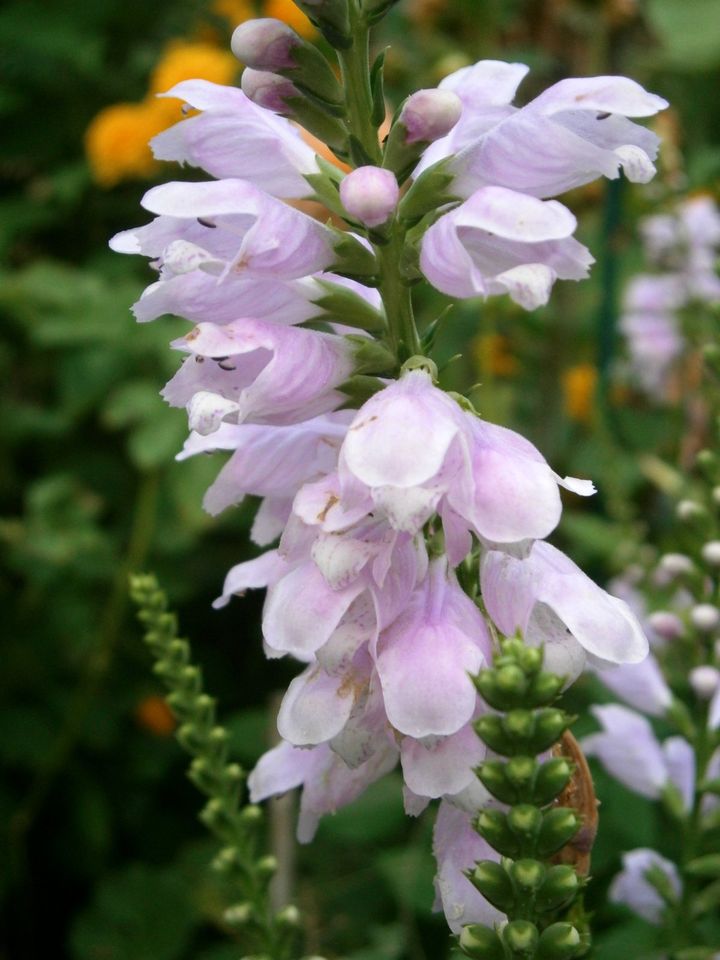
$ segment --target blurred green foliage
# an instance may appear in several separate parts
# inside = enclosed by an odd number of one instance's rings
[[[0,421],[0,597],[3,613],[0,734],[3,910],[2,960],[51,956],[60,960],[226,960],[238,954],[221,921],[222,902],[205,867],[213,849],[194,818],[198,799],[182,775],[183,760],[152,711],[157,688],[125,603],[128,572],[153,568],[178,607],[245,765],[252,765],[271,738],[268,704],[293,674],[290,665],[264,662],[258,636],[259,598],[250,597],[217,614],[208,609],[229,566],[251,553],[246,536],[252,511],[241,507],[214,521],[200,510],[201,495],[219,467],[214,457],[173,462],[186,433],[183,415],[166,407],[157,394],[177,363],[167,344],[185,325],[175,318],[137,327],[128,309],[148,281],[146,266],[108,253],[109,235],[143,220],[137,203],[148,183],[128,182],[108,191],[94,185],[83,154],[83,132],[102,106],[144,97],[149,74],[169,39],[191,35],[214,15],[200,0],[131,5],[117,0],[7,0],[0,10],[0,179],[0,376],[3,384]],[[720,12],[711,0],[403,0],[383,27],[378,43],[390,43],[387,86],[392,100],[482,56],[521,60],[534,67],[523,97],[566,75],[624,72],[672,100],[667,159],[655,184],[641,190],[590,188],[569,199],[581,220],[580,234],[600,260],[589,283],[558,288],[549,307],[529,316],[500,301],[456,306],[440,334],[439,359],[466,352],[442,372],[447,382],[462,388],[481,380],[474,396],[483,415],[519,429],[537,443],[560,473],[593,476],[602,493],[590,504],[569,497],[558,541],[602,581],[623,561],[621,546],[649,528],[662,537],[666,502],[643,464],[646,453],[674,462],[684,424],[682,410],[656,409],[630,394],[619,407],[605,376],[588,420],[570,420],[563,405],[563,370],[617,350],[612,326],[622,279],[641,263],[634,229],[637,217],[687,189],[711,188],[720,173],[720,104],[710,98],[720,79]],[[393,775],[322,825],[315,843],[297,854],[296,899],[308,919],[307,952],[360,960],[421,960],[449,955],[445,922],[432,914],[431,819],[408,820],[402,813],[399,777]],[[597,958],[653,956],[652,930],[601,899],[623,848],[656,842],[666,829],[650,806],[599,775],[603,806],[590,907],[597,911]],[[500,336],[516,367],[510,376],[480,358],[478,334]],[[440,295],[427,295],[420,312],[428,321],[444,306]],[[598,692],[582,683],[572,693],[580,711]],[[618,204],[613,231],[608,231],[608,203]]]

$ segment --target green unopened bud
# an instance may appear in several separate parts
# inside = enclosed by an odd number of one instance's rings
[[[448,171],[449,161],[445,159],[438,162],[422,172],[418,178],[414,181],[400,203],[398,209],[398,217],[410,225],[416,224],[429,213],[437,210],[458,199],[450,192],[453,179],[453,174]]]
[[[399,0],[361,0],[361,5],[363,13],[367,19],[368,23],[371,25],[379,21]]]
[[[524,893],[532,892],[538,890],[544,882],[546,875],[546,869],[543,864],[536,860],[528,858],[516,861],[510,866],[509,871],[511,877],[517,888]]]
[[[511,808],[506,817],[507,827],[523,841],[525,845],[535,841],[541,828],[543,820],[543,815],[535,806],[528,804],[519,804]]]
[[[518,788],[505,777],[506,765],[500,761],[490,760],[480,764],[475,771],[480,781],[493,796],[502,802],[511,804],[518,800]],[[528,759],[526,758],[514,758],[518,759]]]
[[[531,743],[531,751],[537,754],[543,752],[551,747],[571,724],[575,718],[558,709],[549,707],[539,710],[535,715],[535,728]]]
[[[537,761],[532,757],[522,755],[518,755],[511,758],[505,766],[505,774],[508,781],[517,789],[518,799],[524,799],[531,788],[538,769]]]
[[[553,702],[558,696],[562,690],[564,683],[564,678],[548,672],[542,671],[535,675],[529,687],[527,695],[527,703],[534,707],[538,707],[545,706]]]
[[[203,731],[199,730],[194,723],[184,723],[177,729],[176,736],[181,745],[187,750],[192,753],[198,752],[205,747],[207,743],[207,739]]]
[[[229,925],[233,927],[242,927],[252,920],[253,916],[253,906],[249,903],[245,902],[230,906],[224,911],[223,916],[224,921]]]
[[[191,665],[184,667],[181,671],[179,677],[179,684],[186,693],[196,695],[200,694],[201,690],[202,677],[199,668]]]
[[[277,858],[272,855],[266,855],[257,861],[256,866],[256,871],[260,879],[265,880],[270,878],[277,872],[278,864]]]
[[[211,868],[216,872],[221,873],[227,873],[231,871],[238,862],[238,849],[234,846],[226,846],[221,849],[214,858],[211,864]]]
[[[714,853],[701,856],[691,861],[683,868],[688,875],[706,878],[716,878],[720,877],[720,853]]]
[[[557,910],[571,902],[575,897],[580,887],[580,883],[573,867],[566,865],[556,865],[548,869],[546,878],[536,897],[536,908],[541,911]]]
[[[251,827],[259,824],[263,818],[263,814],[262,810],[259,806],[252,804],[243,808],[240,814],[240,821],[244,826]]]
[[[460,949],[474,960],[504,960],[505,953],[497,934],[492,928],[479,924],[473,924],[462,928],[459,940]]]
[[[519,855],[522,850],[517,836],[509,829],[506,814],[499,810],[487,808],[480,811],[476,823],[477,832],[496,850],[504,856],[515,857]]]
[[[503,723],[504,730],[514,743],[523,745],[535,735],[536,717],[532,711],[523,709],[513,709],[505,715]]]
[[[493,714],[487,714],[482,716],[475,722],[474,727],[479,737],[494,751],[499,754],[509,756],[517,752],[517,745],[508,735],[503,725],[503,718]]]
[[[505,869],[500,864],[487,860],[478,862],[475,869],[469,876],[471,882],[483,897],[503,912],[508,912],[515,904],[515,895],[511,881]]]
[[[574,767],[566,758],[558,757],[545,762],[539,767],[533,789],[532,801],[540,805],[544,805],[552,800],[565,789],[573,774]]]
[[[518,656],[521,668],[528,673],[535,673],[541,669],[544,657],[544,653],[542,648],[534,647],[523,647]]]
[[[201,790],[206,793],[214,793],[219,786],[217,774],[209,765],[206,757],[196,757],[191,763],[188,775],[194,784]]]
[[[286,928],[296,928],[299,926],[301,919],[300,912],[296,906],[292,905],[288,905],[278,912],[276,916],[279,925]]]
[[[543,817],[543,823],[538,836],[537,847],[537,855],[543,858],[547,858],[555,853],[568,843],[581,826],[581,820],[573,809],[560,807],[547,811]]]
[[[537,960],[571,960],[578,955],[581,948],[581,938],[577,929],[571,923],[559,922],[547,927],[540,936]]]
[[[481,671],[475,682],[479,693],[488,704],[497,710],[511,710],[524,702],[524,696],[527,686],[526,678],[522,670],[515,664],[508,664],[497,669]]]
[[[515,920],[507,924],[502,933],[503,939],[511,954],[513,960],[523,960],[534,957],[539,939],[538,931],[534,924],[524,920]]]

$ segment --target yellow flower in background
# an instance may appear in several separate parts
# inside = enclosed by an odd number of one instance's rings
[[[85,150],[94,180],[103,187],[111,187],[125,179],[147,178],[153,174],[157,165],[148,144],[150,139],[168,126],[167,106],[160,101],[154,99],[136,103],[118,103],[105,108],[94,117],[85,133]]]
[[[256,4],[251,0],[214,0],[210,8],[212,13],[226,19],[232,28],[256,16]]]
[[[290,0],[265,0],[263,7],[263,16],[278,19],[288,23],[300,36],[311,37],[315,35],[315,28],[305,14]]]
[[[519,366],[517,359],[510,352],[508,338],[502,334],[494,333],[477,335],[470,343],[471,355],[480,374],[488,374],[499,377],[511,377],[517,373]]]
[[[194,42],[179,40],[171,43],[154,69],[150,79],[149,94],[164,93],[178,83],[184,80],[199,78],[219,84],[232,84],[240,68],[238,62],[230,52],[205,42]]]
[[[576,421],[586,423],[591,420],[594,408],[594,401],[598,375],[596,367],[588,362],[567,368],[562,375],[562,384],[564,407],[566,413],[569,418]]]

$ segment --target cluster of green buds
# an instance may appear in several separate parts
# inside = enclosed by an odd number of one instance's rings
[[[491,669],[484,669],[474,680],[480,695],[495,712],[482,715],[475,724],[476,732],[492,752],[508,759],[488,759],[475,770],[480,782],[502,806],[482,808],[474,824],[476,831],[502,856],[499,862],[483,859],[467,877],[486,900],[506,915],[508,921],[493,928],[478,923],[464,927],[460,937],[460,948],[474,960],[571,960],[586,955],[590,944],[578,898],[585,882],[580,875],[594,832],[595,801],[588,777],[590,797],[575,807],[563,805],[564,797],[581,798],[583,791],[577,788],[578,771],[585,777],[587,769],[570,759],[573,753],[565,744],[574,743],[567,731],[575,718],[553,705],[563,688],[563,679],[542,669],[543,653],[539,648],[527,648],[519,639],[505,639]]]
[[[258,953],[251,960],[287,960],[296,954],[300,914],[295,906],[287,906],[278,911],[272,909],[268,887],[277,867],[276,859],[259,851],[263,814],[259,806],[242,804],[245,774],[241,766],[228,758],[228,733],[215,719],[216,701],[204,692],[201,669],[192,663],[189,641],[178,637],[177,617],[168,611],[167,599],[153,575],[131,576],[130,593],[138,608],[138,617],[145,629],[144,639],[155,661],[154,670],[168,690],[167,701],[179,723],[176,736],[181,745],[193,758],[188,773],[191,781],[209,798],[199,817],[223,845],[212,863],[214,871],[225,878],[235,893],[235,902],[225,910],[223,919],[230,932],[242,932],[243,942]]]

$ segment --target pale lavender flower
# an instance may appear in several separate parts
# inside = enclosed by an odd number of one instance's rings
[[[297,787],[302,787],[297,834],[300,843],[307,843],[312,840],[322,815],[332,813],[356,799],[371,784],[391,770],[397,762],[398,751],[389,736],[367,761],[355,768],[350,767],[325,743],[311,750],[294,747],[285,741],[263,756],[248,778],[251,802],[255,803]]]
[[[264,497],[283,505],[284,518],[275,536],[279,535],[290,515],[293,498],[303,483],[334,470],[340,445],[353,415],[353,411],[339,411],[285,426],[262,424],[222,424],[217,431],[207,436],[192,432],[176,459],[182,460],[194,455],[219,450],[232,451],[232,455],[205,494],[203,506],[213,516],[232,505],[239,504],[248,495]]]
[[[400,111],[397,122],[406,129],[405,144],[424,143],[431,143],[446,135],[457,123],[461,113],[462,103],[455,93],[446,89],[423,89],[417,91],[407,98]]]
[[[648,653],[648,643],[640,625],[627,604],[602,590],[567,557],[548,543],[535,541],[527,556],[519,557],[500,551],[488,551],[481,562],[481,588],[485,606],[498,628],[508,636],[520,630],[528,645],[545,645],[545,661],[548,669],[568,678],[569,683],[581,673],[588,656],[605,663],[639,663]]]
[[[344,337],[247,318],[243,318],[222,326],[203,322],[171,345],[190,354],[161,393],[170,405],[188,408],[190,428],[204,435],[214,432],[225,419],[238,424],[250,420],[280,424],[293,423],[329,412],[341,404],[345,397],[336,389],[353,371],[353,343]]]
[[[691,745],[681,737],[670,737],[660,745],[648,720],[640,714],[618,704],[608,704],[593,707],[592,711],[603,727],[603,731],[584,738],[581,744],[586,755],[597,757],[612,776],[634,792],[651,799],[659,799],[667,785],[671,784],[678,790],[686,810],[691,808],[695,786],[695,756]]]
[[[558,201],[543,201],[503,187],[487,186],[474,193],[465,203],[443,216],[426,231],[421,250],[421,269],[430,282],[442,292],[463,298],[508,293],[515,302],[529,310],[547,303],[555,279],[581,279],[587,276],[589,267],[594,261],[587,248],[572,237],[577,219]]]
[[[682,891],[681,881],[676,865],[653,850],[646,848],[639,848],[622,854],[623,869],[614,879],[609,890],[610,901],[626,906],[639,916],[654,925],[660,925],[667,905],[656,887],[647,880],[648,870],[661,870],[678,899]]]
[[[435,880],[436,898],[435,909],[443,909],[449,926],[454,933],[459,934],[464,924],[482,923],[491,926],[506,919],[504,915],[483,898],[467,878],[466,872],[473,869],[478,860],[491,860],[499,862],[499,854],[474,830],[468,813],[444,800],[440,805],[434,830],[433,851],[438,864],[438,872]]]
[[[124,253],[140,253],[159,258],[164,277],[201,270],[221,280],[229,276],[240,275],[268,277],[284,280],[299,278],[327,268],[334,260],[332,231],[312,218],[272,197],[244,180],[228,178],[220,181],[196,182],[171,182],[153,188],[144,195],[141,205],[159,217],[149,225],[117,234],[111,241],[112,250]]]
[[[683,352],[685,342],[679,330],[676,312],[686,299],[682,283],[675,275],[641,275],[634,278],[629,285],[624,298],[620,327],[627,340],[632,367],[646,391],[657,394],[663,391],[668,373],[677,357]]]
[[[628,117],[648,117],[667,107],[665,100],[644,90],[640,85],[627,77],[597,77],[563,80],[549,88],[525,106],[495,124],[462,150],[449,164],[454,176],[453,191],[460,196],[467,197],[483,185],[500,185],[541,198],[552,197],[589,182],[602,175],[614,180],[622,169],[630,181],[647,183],[655,173],[654,161],[660,140],[654,133],[630,121]]]
[[[623,664],[610,667],[595,668],[595,674],[602,683],[617,696],[634,708],[656,717],[664,716],[672,701],[672,694],[666,682],[656,658],[650,653],[644,660],[638,663]]]
[[[339,497],[333,490],[321,519],[326,528],[338,528],[346,522],[346,511],[380,512],[395,529],[416,533],[435,512],[442,516],[451,563],[459,563],[470,548],[470,532],[491,543],[509,543],[547,535],[557,524],[561,511],[558,484],[584,495],[595,492],[591,482],[558,477],[533,445],[510,430],[486,422],[463,410],[450,396],[433,386],[430,375],[421,370],[410,371],[365,403],[352,422],[341,450],[338,471]]]
[[[185,80],[161,96],[177,98],[202,112],[178,123],[153,138],[151,145],[156,159],[177,162],[202,168],[217,178],[241,178],[277,197],[295,198],[309,196],[312,192],[304,175],[319,173],[314,151],[302,140],[298,128],[288,121],[256,105],[239,89],[202,80]]]

